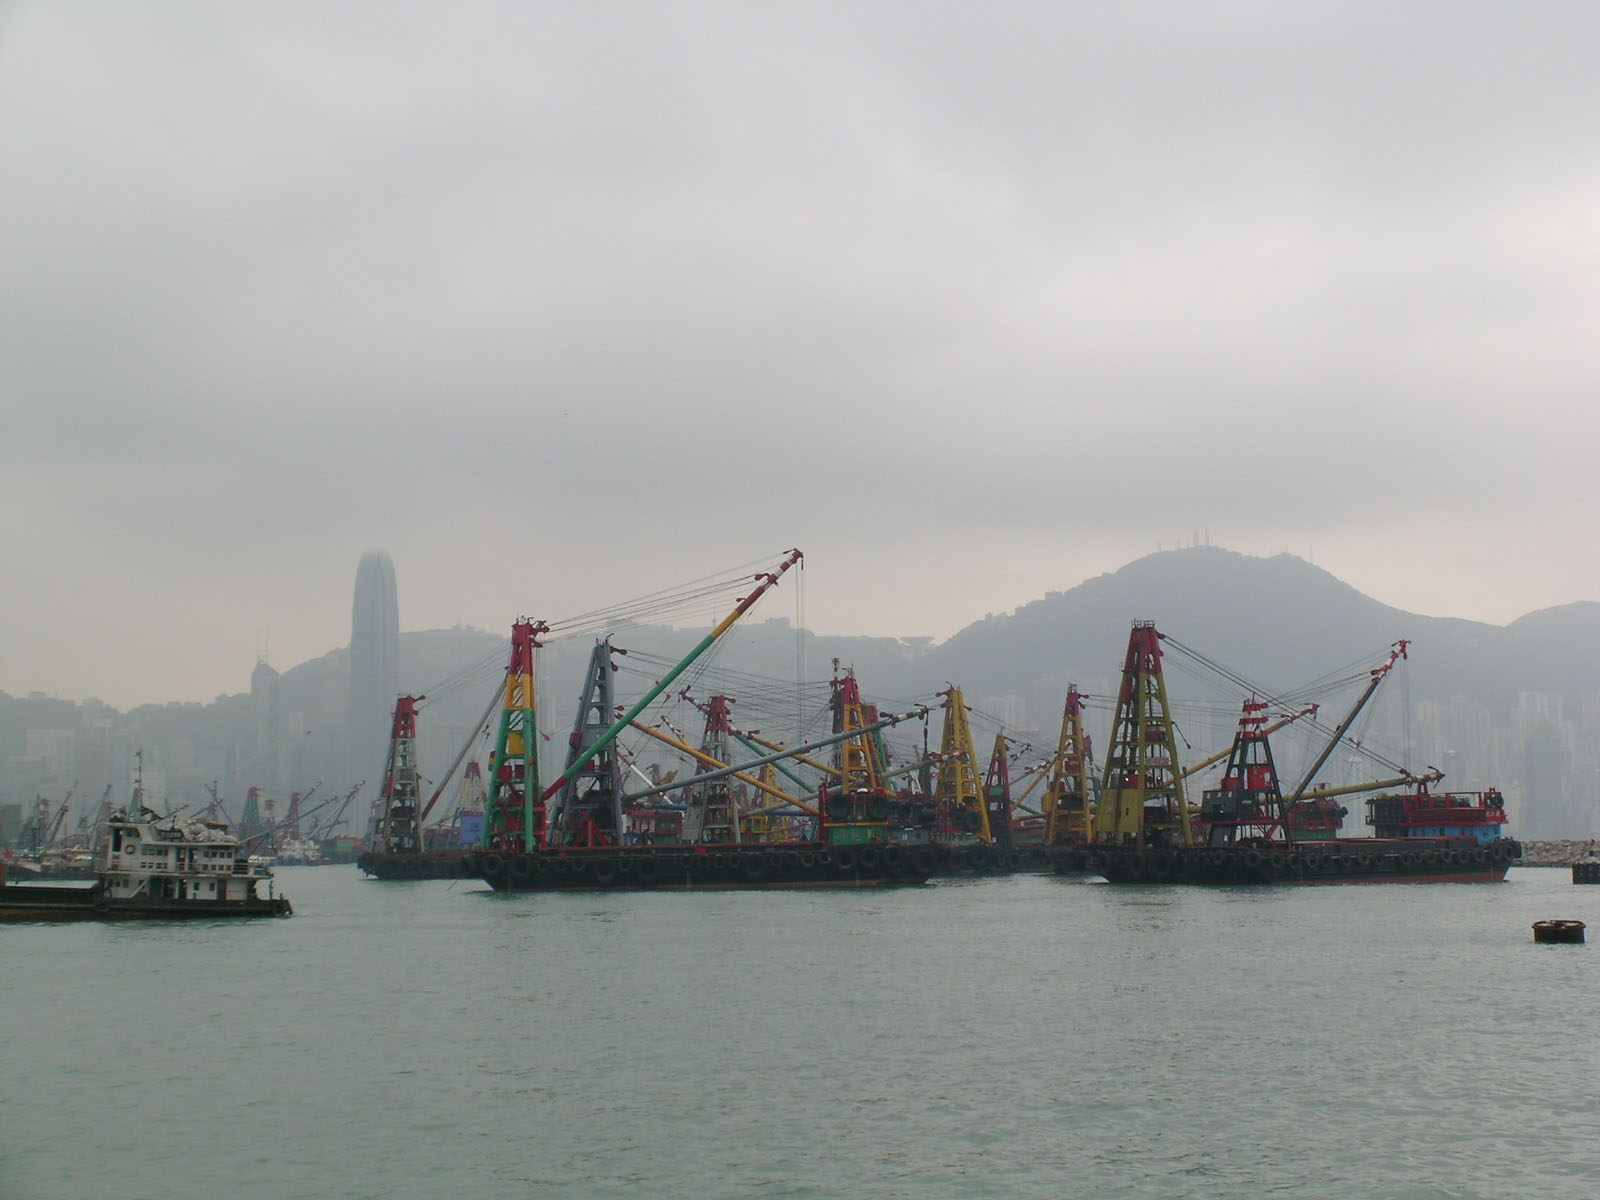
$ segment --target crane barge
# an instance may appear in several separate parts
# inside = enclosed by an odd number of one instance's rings
[[[1245,702],[1219,787],[1204,791],[1198,824],[1207,831],[1203,842],[1194,836],[1171,749],[1175,740],[1160,678],[1162,637],[1150,623],[1135,623],[1122,692],[1127,711],[1120,709],[1091,850],[1093,867],[1112,882],[1212,884],[1402,882],[1489,882],[1503,880],[1509,865],[1523,854],[1520,844],[1503,833],[1508,820],[1499,791],[1433,792],[1441,774],[1410,775],[1348,789],[1313,789],[1310,784],[1395,664],[1406,657],[1408,642],[1396,641],[1386,662],[1371,670],[1365,687],[1296,787],[1285,797],[1268,741],[1266,704],[1252,697]],[[1374,836],[1344,839],[1294,816],[1306,802],[1328,800],[1347,791],[1368,791],[1388,785],[1406,789],[1367,800],[1367,819]],[[1105,793],[1133,797],[1134,804],[1106,805]]]

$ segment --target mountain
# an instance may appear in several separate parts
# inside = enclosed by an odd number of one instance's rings
[[[964,680],[967,692],[1036,694],[1041,683],[1066,679],[1115,679],[1120,671],[1130,620],[1151,619],[1160,631],[1272,691],[1283,691],[1353,662],[1376,666],[1389,643],[1408,638],[1412,698],[1444,701],[1457,694],[1485,705],[1498,718],[1506,718],[1519,691],[1556,692],[1575,704],[1583,693],[1600,689],[1600,603],[1575,604],[1527,615],[1508,627],[1408,613],[1371,598],[1296,556],[1253,557],[1209,546],[1155,553],[1076,587],[969,626],[930,652],[929,660],[946,678]]]

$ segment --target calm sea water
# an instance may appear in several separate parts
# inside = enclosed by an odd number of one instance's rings
[[[1514,869],[1504,885],[1355,886],[1265,890],[1153,889],[1030,876],[874,893],[493,895],[476,883],[362,881],[353,867],[280,870],[298,914],[288,921],[0,927],[0,1195],[10,1200],[305,1197],[1216,1197],[1220,1196],[1591,1197],[1600,1194],[1600,888],[1573,888],[1565,871]],[[1596,945],[1538,947],[1528,927],[1545,916],[1588,920]]]

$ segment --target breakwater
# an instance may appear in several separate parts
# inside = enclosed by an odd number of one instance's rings
[[[1600,841],[1593,839],[1568,840],[1522,841],[1523,853],[1519,866],[1567,867],[1579,859],[1600,854]]]

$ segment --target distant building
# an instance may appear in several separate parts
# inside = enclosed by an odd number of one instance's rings
[[[259,661],[252,673],[250,697],[251,711],[251,751],[243,766],[245,777],[240,782],[241,786],[278,787],[277,764],[274,752],[281,735],[280,689],[281,679],[279,673],[264,661]]]
[[[351,625],[349,706],[346,724],[347,778],[376,784],[383,770],[392,714],[399,687],[399,643],[397,590],[393,565],[387,553],[372,550],[363,556],[357,570]]]
[[[76,781],[76,732],[69,729],[28,729],[25,734],[25,754],[27,758],[41,760],[45,778],[52,784],[70,784]]]
[[[1013,693],[1009,693],[1003,696],[990,696],[983,698],[977,707],[984,714],[1000,724],[1013,735],[1027,725],[1027,705],[1022,697]]]

